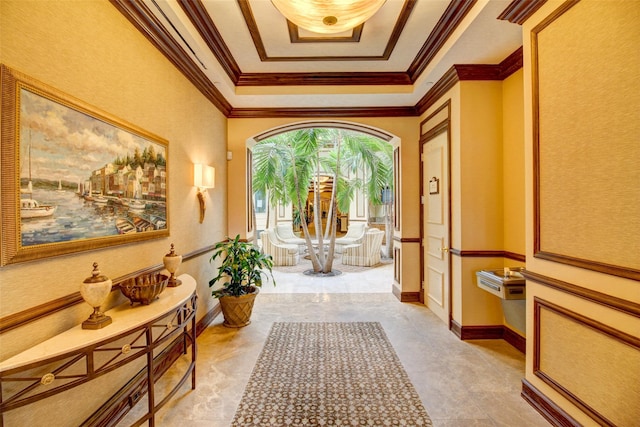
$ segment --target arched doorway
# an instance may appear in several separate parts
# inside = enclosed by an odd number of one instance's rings
[[[398,174],[393,172],[396,166],[394,149],[399,147],[399,138],[378,129],[356,123],[335,121],[310,121],[286,125],[258,134],[247,140],[247,194],[258,196],[247,201],[247,214],[254,216],[246,221],[254,228],[254,240],[266,226],[270,230],[283,228],[279,225],[274,228],[273,223],[289,223],[297,232],[296,213],[302,217],[304,235],[315,272],[331,273],[331,261],[327,261],[328,268],[319,272],[314,257],[325,258],[321,255],[324,248],[329,260],[333,260],[334,240],[337,236],[336,229],[342,234],[350,228],[349,224],[372,226],[378,229],[367,232],[362,247],[371,234],[383,235],[386,248],[393,246],[393,233],[394,225],[391,221],[394,201],[392,188]],[[294,187],[289,184],[291,177],[285,178],[279,174],[289,172],[273,172],[274,167],[281,171],[297,170],[298,165],[314,158],[313,172],[293,177],[298,181]],[[315,146],[313,154],[298,152],[291,140],[302,135],[304,139],[303,147]],[[279,189],[275,188],[280,181],[290,186],[284,193],[295,187],[296,197],[287,199],[278,193]],[[265,172],[272,175],[269,188],[263,187]],[[322,228],[322,233],[310,235],[307,221],[312,222],[313,233]],[[323,245],[323,235],[326,240],[330,235],[331,243],[329,250]],[[394,252],[390,249],[381,252],[391,260]],[[321,144],[307,144],[309,138],[314,139],[316,135]],[[287,159],[289,163],[282,167],[279,155]],[[314,201],[310,204],[307,194],[314,196]],[[371,250],[373,254],[379,255],[380,250]],[[339,198],[340,191],[348,197]],[[310,238],[315,238],[317,242],[312,245]],[[345,170],[338,166],[350,165]],[[272,236],[270,240],[276,240],[278,236]],[[263,221],[266,213],[268,223]],[[325,166],[333,161],[333,166]],[[328,135],[333,138],[322,139]],[[258,219],[257,212],[263,217]],[[251,182],[258,187],[251,187]],[[352,159],[360,160],[359,164]]]
[[[250,186],[252,175],[252,166],[253,162],[252,151],[255,145],[272,137],[296,130],[318,128],[339,129],[357,132],[377,138],[385,142],[395,150],[399,148],[400,138],[390,133],[380,129],[358,123],[341,121],[324,120],[320,121],[310,121],[298,122],[276,127],[255,135],[246,141],[247,157],[247,194],[254,194],[253,190]],[[369,221],[370,209],[363,194],[358,194],[354,199],[353,206],[349,211],[349,216],[343,219],[346,226],[349,220],[356,221]],[[398,204],[398,192],[390,192],[388,188],[380,197],[385,203],[390,204],[389,210],[397,211],[394,206]],[[263,211],[266,202],[264,194],[256,200],[248,200],[246,212],[248,216],[254,208]],[[292,217],[290,210],[279,207],[277,211],[278,220],[291,221]],[[321,190],[326,188],[332,181],[332,177],[326,176],[319,184]],[[379,221],[387,210],[380,207],[377,211],[370,213]],[[259,230],[258,224],[252,224],[255,219],[247,217],[247,223],[256,227],[249,227],[248,231]],[[395,170],[393,187],[396,187],[395,182],[399,174]],[[310,182],[310,192],[314,183]],[[397,161],[394,167],[398,167]]]

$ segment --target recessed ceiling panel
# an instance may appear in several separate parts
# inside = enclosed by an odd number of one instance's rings
[[[225,41],[229,49],[243,73],[302,72],[406,72],[450,3],[446,0],[417,1],[413,0],[387,0],[381,9],[364,24],[358,41],[346,42],[326,42],[332,37],[352,38],[352,34],[347,32],[336,35],[321,35],[298,28],[298,36],[308,39],[324,40],[320,42],[292,43],[286,18],[267,0],[203,0],[202,4],[206,10],[212,23]]]
[[[521,46],[522,30],[520,26],[497,18],[510,6],[512,0],[387,0],[381,9],[356,32],[351,31],[329,36],[321,36],[296,27],[294,37],[289,23],[268,0],[112,0],[135,25],[175,63],[209,96],[222,100],[226,109],[293,108],[413,108],[438,81],[456,64],[498,64]],[[331,41],[330,37],[339,37],[342,41]]]
[[[386,45],[390,39],[395,25],[405,2],[396,0],[387,1],[378,12],[364,24],[359,42],[344,43],[292,44],[289,35],[286,18],[277,11],[270,2],[254,0],[249,2],[252,9],[259,33],[269,57],[277,57],[283,60],[310,57],[341,57],[345,60],[349,60],[354,57],[375,59],[383,56]],[[301,34],[307,37],[329,40],[336,36],[345,36],[349,33],[330,34],[322,35],[301,29]]]

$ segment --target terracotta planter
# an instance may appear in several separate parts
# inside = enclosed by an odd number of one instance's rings
[[[240,296],[223,296],[219,298],[220,303],[224,318],[223,326],[235,328],[240,328],[248,325],[252,322],[250,319],[255,299],[259,292],[259,288],[255,287],[252,293]]]

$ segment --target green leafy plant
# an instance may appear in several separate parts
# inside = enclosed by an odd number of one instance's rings
[[[262,140],[253,147],[253,190],[268,193],[270,207],[293,205],[294,213],[293,224],[301,226],[314,273],[326,274],[332,272],[336,246],[338,213],[348,213],[356,194],[364,194],[373,205],[380,205],[382,190],[388,188],[392,193],[394,183],[393,146],[384,140],[359,132],[336,128],[306,128],[281,133]],[[386,230],[392,230],[391,215],[386,215]],[[323,204],[328,202],[328,212],[322,209]],[[313,224],[314,236],[309,231],[309,224]],[[325,178],[330,178],[326,186],[321,184]]]
[[[302,219],[300,212],[297,208],[294,208],[292,214],[292,225],[294,228],[299,229],[301,225]]]
[[[261,287],[263,282],[263,275],[267,276],[264,270],[268,271],[275,287],[275,280],[272,273],[273,261],[272,256],[263,254],[253,243],[240,241],[240,234],[233,239],[228,239],[216,244],[210,262],[214,262],[217,258],[221,258],[221,264],[218,268],[218,275],[209,281],[209,287],[213,288],[218,282],[224,283],[221,288],[212,290],[212,296],[218,298],[225,296],[239,296],[251,293],[254,287]]]

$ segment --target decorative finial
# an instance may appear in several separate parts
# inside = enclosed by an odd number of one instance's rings
[[[176,278],[175,274],[182,261],[182,256],[175,253],[174,246],[171,242],[170,248],[170,252],[164,256],[163,261],[165,267],[170,274],[170,277],[168,281],[168,287],[175,287],[180,285],[181,281]]]
[[[176,256],[174,249],[174,245],[172,242],[170,246],[170,252],[165,256],[172,256],[170,257]]]
[[[92,276],[85,279],[80,288],[80,292],[83,298],[94,310],[90,317],[82,323],[82,329],[100,329],[112,323],[111,318],[100,311],[100,307],[110,294],[112,286],[112,281],[107,277],[101,274],[97,262],[93,262]]]

